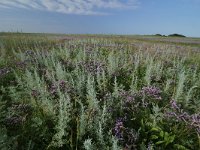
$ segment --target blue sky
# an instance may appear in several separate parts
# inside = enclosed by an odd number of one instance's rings
[[[35,32],[63,33],[98,34],[154,34],[158,33],[167,35],[173,33],[178,33],[194,37],[200,37],[200,0],[0,0],[0,31],[12,31]]]

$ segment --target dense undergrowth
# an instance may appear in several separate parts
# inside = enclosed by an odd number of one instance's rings
[[[200,149],[200,77],[199,54],[191,55],[188,53],[173,53],[169,50],[162,51],[151,49],[147,51],[122,44],[117,44],[111,40],[82,39],[66,42],[65,44],[42,48],[45,45],[39,45],[31,47],[17,48],[10,48],[9,54],[3,55],[3,42],[1,50],[0,84],[1,88],[0,93],[0,149],[5,150],[13,149],[24,150],[30,150],[47,149],[51,150],[62,149],[76,150],[81,149],[91,150],[96,149],[116,150],[120,149],[129,150],[133,149],[148,150],[179,149],[177,150]]]

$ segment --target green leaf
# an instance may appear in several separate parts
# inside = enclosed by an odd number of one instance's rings
[[[159,145],[165,143],[165,141],[159,141],[154,144]]]
[[[188,150],[185,146],[177,144],[174,144],[174,148],[176,148],[178,150]]]
[[[166,141],[169,137],[169,134],[170,133],[166,132],[164,134],[164,138]]]
[[[152,140],[157,139],[158,139],[158,136],[156,135],[152,135],[151,138]]]
[[[141,126],[144,127],[144,121],[145,120],[141,119]]]
[[[161,130],[158,126],[157,128],[153,127],[150,131],[160,131]]]
[[[175,135],[171,135],[173,136],[170,136],[169,141],[169,143],[172,143],[174,141],[175,137]]]
[[[162,137],[164,137],[164,132],[162,130],[160,133],[161,138]]]
[[[140,144],[140,150],[146,150],[146,146],[142,141],[142,144]]]

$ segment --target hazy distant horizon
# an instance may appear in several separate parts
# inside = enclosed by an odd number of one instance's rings
[[[200,0],[170,0],[166,1],[156,0],[104,0],[58,0],[54,1],[42,0],[0,0],[0,32],[12,32],[37,33],[46,33],[69,34],[91,34],[136,35],[151,35],[158,34],[167,35],[176,33],[184,35],[188,37],[200,37]]]
[[[15,31],[0,31],[0,33],[9,33],[16,34],[20,33],[25,34],[49,34],[58,35],[56,34],[61,35],[95,35],[99,36],[97,35],[104,36],[102,35],[109,36],[113,36],[111,35],[116,36],[157,36],[155,35],[160,33],[152,34],[112,34],[96,33],[98,34],[92,33],[59,33],[43,32],[31,32]],[[166,35],[162,35],[161,33],[161,37],[168,37],[170,35],[172,34]],[[198,37],[186,36],[188,38],[200,38],[200,37],[196,36]],[[174,34],[178,34],[176,33],[171,33]],[[179,35],[183,35],[185,34],[181,34]]]

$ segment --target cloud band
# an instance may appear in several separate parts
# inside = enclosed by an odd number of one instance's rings
[[[0,7],[3,8],[13,8],[30,9],[34,9],[46,11],[62,13],[67,14],[89,15],[95,15],[108,14],[105,10],[112,9],[120,10],[123,9],[135,9],[138,5],[138,1],[136,0],[122,0],[124,1],[116,0],[1,0],[0,3]]]

